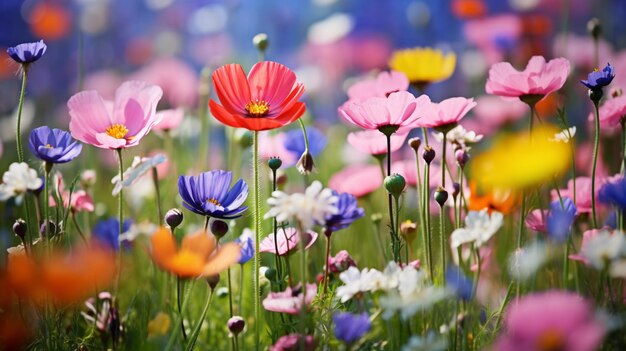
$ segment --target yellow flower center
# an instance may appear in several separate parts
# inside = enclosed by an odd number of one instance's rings
[[[221,206],[221,205],[218,201],[217,199],[213,198],[209,199],[207,199],[207,202],[209,202],[217,206]]]
[[[124,125],[120,124],[114,124],[105,130],[105,131],[108,135],[116,139],[124,139],[128,132],[128,130]]]
[[[540,336],[537,341],[537,349],[543,351],[560,351],[565,349],[565,341],[563,335],[558,331],[551,329],[544,331]]]
[[[263,100],[259,100],[257,99],[246,104],[245,108],[248,113],[253,117],[259,117],[263,116],[269,112],[269,103],[268,103]]]
[[[46,143],[45,148],[51,149],[52,147],[52,145],[51,144],[47,144]]]

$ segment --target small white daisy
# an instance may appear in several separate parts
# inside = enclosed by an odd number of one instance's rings
[[[15,204],[20,205],[27,190],[37,190],[42,186],[43,182],[35,170],[29,167],[27,163],[18,163],[14,162],[9,166],[9,170],[4,173],[2,179],[2,184],[0,184],[0,201],[5,201],[15,196]]]
[[[454,249],[464,244],[474,242],[477,247],[481,246],[485,243],[500,229],[503,224],[503,214],[494,210],[490,215],[485,208],[484,210],[478,211],[470,211],[465,218],[465,228],[456,229],[451,235],[451,246]]]

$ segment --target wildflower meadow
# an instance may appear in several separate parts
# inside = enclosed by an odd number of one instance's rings
[[[417,350],[570,351],[626,350],[626,93],[626,3],[620,0],[439,0],[184,1],[180,0],[90,1],[3,0],[0,4],[0,158],[0,350]]]

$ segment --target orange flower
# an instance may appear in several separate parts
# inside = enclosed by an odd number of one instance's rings
[[[486,13],[487,9],[485,3],[481,0],[454,0],[451,4],[452,13],[458,18],[463,19],[467,19],[474,18],[482,16]]]
[[[494,210],[505,214],[510,213],[514,208],[516,201],[514,193],[509,190],[495,190],[481,195],[477,189],[476,183],[472,181],[470,184],[470,196],[468,202],[468,210],[473,211],[479,211],[486,208],[490,214]]]
[[[201,276],[211,276],[219,273],[233,264],[238,262],[240,255],[240,249],[238,244],[230,243],[217,247],[217,240],[213,235],[202,232],[187,235],[183,238],[181,247],[178,250],[175,239],[168,229],[162,227],[151,237],[152,249],[151,255],[153,260],[159,267],[176,275],[182,278],[193,278]]]

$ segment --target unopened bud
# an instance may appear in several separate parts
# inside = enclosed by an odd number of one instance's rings
[[[46,237],[46,230],[48,233],[48,235],[53,235],[56,231],[56,225],[53,221],[49,220],[47,221],[48,225],[46,227],[46,222],[42,223],[40,229],[40,233],[42,237]]]
[[[444,188],[440,187],[438,187],[434,194],[435,201],[439,204],[440,207],[443,207],[448,198],[448,193]]]
[[[436,155],[436,154],[435,150],[431,147],[430,146],[426,146],[424,149],[423,154],[423,158],[426,163],[429,164],[433,161]]]
[[[276,157],[273,157],[268,160],[268,164],[269,168],[275,171],[275,170],[279,169],[282,165],[282,161],[280,158]]]
[[[172,230],[179,226],[182,222],[184,217],[183,213],[179,209],[175,208],[168,210],[165,216],[165,221]]]
[[[392,174],[394,175],[387,176],[384,181],[384,185],[386,190],[395,197],[397,197],[404,191],[406,184],[404,177],[398,174]]]
[[[228,232],[229,228],[228,224],[222,220],[216,219],[211,222],[211,226],[210,227],[211,231],[215,237],[219,238],[218,239],[223,237]]]
[[[252,41],[254,46],[260,51],[263,52],[266,50],[269,45],[269,41],[268,36],[266,33],[259,33],[254,36]]]
[[[95,185],[97,177],[96,174],[97,173],[93,170],[89,169],[82,172],[80,178],[81,184],[84,188],[88,188],[94,185]]]
[[[615,98],[623,95],[623,90],[620,88],[614,88],[612,89],[611,90],[611,97]]]
[[[452,183],[453,189],[452,195],[455,200],[458,195],[459,195],[461,187],[459,183],[455,182]]]
[[[416,223],[411,221],[412,220],[406,220],[400,224],[400,233],[403,238],[406,242],[410,242],[414,240],[417,232],[417,225]]]
[[[310,174],[315,168],[315,164],[313,158],[310,153],[306,149],[295,166],[297,169],[301,174],[306,175]]]
[[[371,221],[375,224],[379,224],[382,220],[383,217],[381,213],[373,213],[370,217]]]
[[[270,267],[265,270],[264,275],[267,279],[271,281],[275,281],[277,276],[277,272],[276,269]]]
[[[457,162],[461,168],[464,168],[468,161],[469,161],[470,157],[469,153],[462,149],[459,149],[455,151],[455,157]]]
[[[409,139],[408,144],[413,150],[417,152],[421,144],[421,140],[419,137],[416,137]]]
[[[14,234],[20,238],[22,240],[24,240],[27,230],[27,225],[26,221],[20,218],[21,219],[17,219],[13,225],[13,230]]]
[[[212,291],[213,290],[214,290],[217,285],[219,284],[220,280],[220,275],[218,274],[214,274],[216,275],[213,275],[206,277],[206,280]]]
[[[243,331],[245,326],[245,322],[243,318],[239,316],[233,316],[227,321],[227,325],[230,332],[235,336],[239,334]]]
[[[253,145],[253,136],[251,132],[247,130],[243,129],[237,129],[234,134],[234,138],[237,143],[242,149],[246,149]]]
[[[595,39],[599,38],[602,33],[602,27],[599,19],[597,18],[593,18],[587,22],[587,30],[590,35]]]

